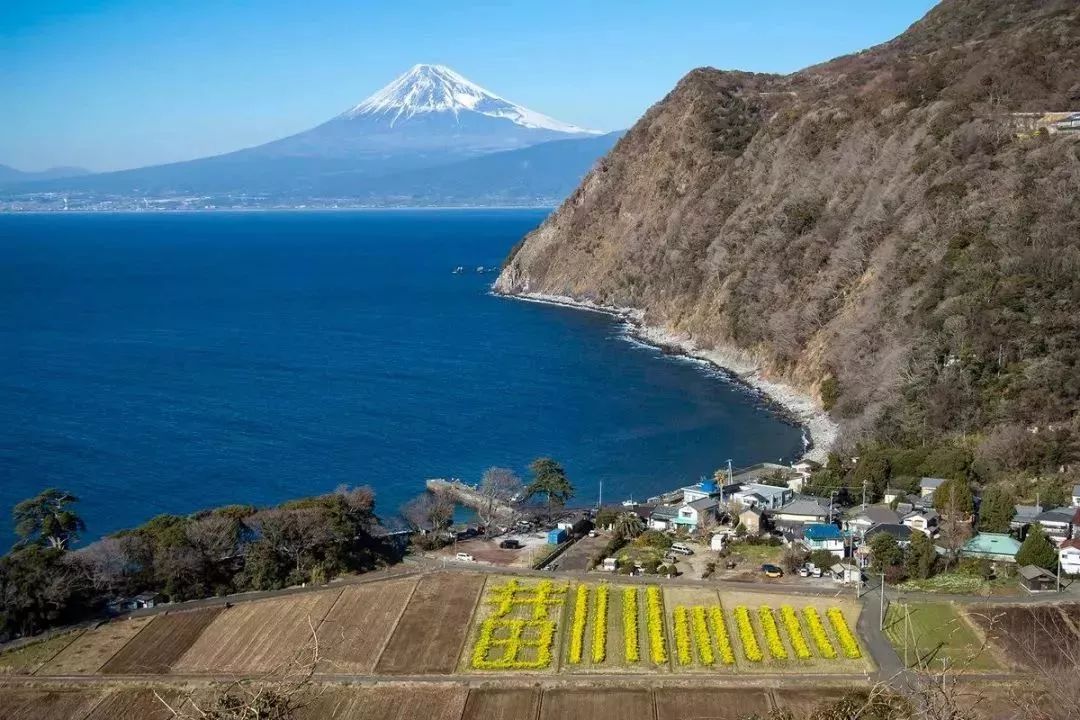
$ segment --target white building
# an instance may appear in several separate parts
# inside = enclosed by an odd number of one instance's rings
[[[1072,507],[1080,507],[1080,485],[1075,485],[1072,490]]]
[[[1063,542],[1059,548],[1059,562],[1062,573],[1068,575],[1080,575],[1080,540],[1072,539]]]
[[[744,507],[756,507],[762,510],[775,510],[791,502],[794,496],[793,492],[790,488],[751,483],[743,486],[732,494],[731,498]]]
[[[901,521],[902,524],[909,527],[914,530],[919,530],[931,538],[937,533],[939,517],[937,512],[933,510],[926,510],[924,511],[913,511],[907,514]]]
[[[946,479],[942,478],[923,477],[920,481],[920,492],[923,497],[930,497],[940,486],[946,482]]]

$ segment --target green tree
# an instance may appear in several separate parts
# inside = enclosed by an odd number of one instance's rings
[[[905,571],[910,576],[924,579],[932,576],[937,559],[937,554],[933,544],[929,537],[920,531],[913,531],[911,537],[910,544],[905,553]]]
[[[1044,508],[1053,508],[1068,505],[1070,501],[1069,495],[1068,495],[1060,482],[1052,478],[1048,478],[1040,481],[1036,486],[1036,491],[1039,503]]]
[[[829,551],[825,550],[815,550],[811,553],[808,561],[820,569],[827,570],[840,561],[836,556]]]
[[[979,511],[979,531],[988,532],[1003,533],[1008,531],[1015,512],[1015,499],[1010,490],[1002,485],[993,485],[987,489],[982,498]]]
[[[84,522],[71,506],[78,501],[77,497],[65,491],[50,488],[36,496],[18,503],[13,510],[13,519],[16,525],[15,530],[20,538],[18,545],[42,544],[61,550],[66,549],[77,540],[79,533],[85,531],[86,527]]]
[[[933,493],[933,507],[942,513],[951,513],[970,514],[974,508],[974,497],[970,485],[967,480],[953,478],[945,480]]]
[[[613,508],[601,508],[596,514],[594,521],[594,524],[599,528],[605,529],[613,526],[619,514],[618,511]]]
[[[904,554],[897,541],[893,536],[885,532],[880,532],[870,539],[869,545],[872,555],[872,568],[875,573],[880,573],[891,567],[899,565],[903,562]]]
[[[1054,569],[1057,564],[1057,552],[1054,546],[1045,533],[1041,525],[1033,524],[1030,529],[1016,556],[1017,564],[1021,566],[1034,565],[1047,569]]]
[[[574,496],[574,489],[561,465],[551,458],[539,458],[530,463],[530,470],[533,475],[533,480],[526,488],[526,499],[540,495],[546,498],[549,516],[555,505],[562,506]]]
[[[788,478],[782,470],[777,469],[772,473],[763,477],[757,481],[761,484],[784,488],[788,487]]]
[[[614,523],[614,532],[616,536],[629,540],[638,536],[644,531],[645,527],[644,523],[637,514],[630,512],[625,512],[619,514]]]
[[[863,455],[855,466],[854,477],[854,486],[859,487],[865,487],[871,500],[875,502],[884,496],[884,492],[887,487],[890,475],[890,465],[888,457],[879,453],[871,452]]]

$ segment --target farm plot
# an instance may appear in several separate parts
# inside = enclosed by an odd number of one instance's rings
[[[378,674],[416,674],[433,673],[448,674],[454,671],[469,631],[469,621],[484,583],[483,576],[447,573],[422,578],[418,583],[387,645],[375,666]]]
[[[162,701],[168,702],[170,707],[181,710],[181,699],[177,691],[169,689],[159,689],[156,695],[154,690],[145,689],[121,690],[109,693],[84,720],[172,720],[176,716]]]
[[[466,669],[475,671],[510,670],[543,671],[553,669],[557,656],[560,621],[568,591],[568,583],[549,580],[520,580],[516,578],[492,578],[487,585],[480,608],[476,615],[474,639],[471,651],[462,661]],[[584,632],[588,595],[586,585],[581,593],[575,593],[575,627]],[[606,616],[607,586],[595,594],[594,603],[601,603],[600,611]],[[574,649],[581,656],[583,637],[580,631],[574,638]]]
[[[137,635],[151,620],[150,616],[110,622],[83,633],[34,673],[38,676],[57,675],[87,675],[95,673],[115,654]]]
[[[371,672],[403,613],[417,583],[416,579],[410,578],[346,587],[318,630],[320,653],[320,673],[365,674]]]
[[[290,662],[308,656],[312,638],[312,629],[317,628],[340,594],[340,590],[300,594],[280,599],[240,603],[218,614],[174,665],[173,672],[191,674],[213,672],[244,673],[262,673],[282,669]]]
[[[997,606],[977,611],[969,611],[968,616],[1002,649],[1009,660],[1018,665],[1039,669],[1057,668],[1073,664],[1080,656],[1080,637],[1077,633],[1075,622],[1070,622],[1070,615],[1080,609],[1079,605],[1039,605],[1035,606]]]
[[[0,720],[70,720],[83,718],[101,698],[100,692],[86,690],[60,690],[9,688],[0,688]]]
[[[201,634],[217,617],[224,609],[219,607],[192,611],[172,612],[154,617],[153,621],[102,666],[101,672],[105,674],[166,674],[172,667],[195,642]]]
[[[319,693],[312,703],[305,706],[298,715],[298,720],[417,720],[459,720],[465,705],[467,690],[459,687],[428,685],[411,685],[405,687],[336,688]]]
[[[765,716],[769,708],[767,693],[764,689],[744,688],[660,688],[655,691],[656,712],[657,720],[685,720],[689,718],[708,718],[712,720],[735,720],[736,718]]]
[[[583,718],[609,717],[621,720],[654,720],[654,706],[652,694],[649,690],[623,689],[548,689],[544,694],[540,714],[540,720],[579,720]]]
[[[540,702],[540,691],[536,689],[516,689],[476,688],[469,691],[462,720],[531,720],[536,717]]]
[[[714,672],[733,669],[736,661],[731,631],[716,591],[695,588],[669,587],[664,590],[666,618],[670,631],[671,659],[675,670],[680,673],[701,670]]]
[[[16,649],[0,653],[0,674],[23,675],[33,674],[70,644],[81,634],[83,630],[77,630],[52,636],[46,639],[28,644]]]
[[[899,656],[909,667],[932,666],[939,669],[943,666],[971,671],[989,671],[1003,669],[984,639],[953,605],[947,602],[895,603],[886,612],[885,633]]]

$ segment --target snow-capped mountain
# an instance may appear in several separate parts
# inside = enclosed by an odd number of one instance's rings
[[[407,121],[418,114],[449,112],[458,117],[460,113],[475,112],[489,117],[506,119],[525,128],[546,130],[573,135],[588,134],[600,134],[555,119],[505,99],[483,88],[444,65],[418,64],[342,115],[347,118],[366,116],[387,118],[391,126]]]

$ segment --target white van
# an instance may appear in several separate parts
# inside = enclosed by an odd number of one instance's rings
[[[694,553],[692,549],[686,545],[679,542],[674,542],[670,548],[671,552],[680,554],[685,555],[693,555]]]

